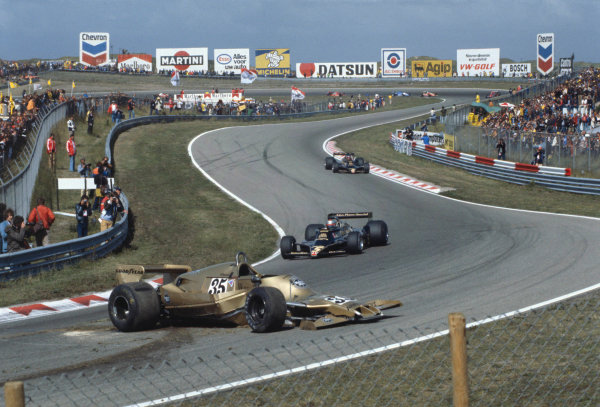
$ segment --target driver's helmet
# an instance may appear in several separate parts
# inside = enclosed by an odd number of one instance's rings
[[[352,156],[351,154],[346,154],[345,159],[347,162],[351,162],[353,161]]]
[[[327,227],[328,229],[332,229],[338,227],[339,225],[339,221],[335,218],[329,218],[327,221]]]

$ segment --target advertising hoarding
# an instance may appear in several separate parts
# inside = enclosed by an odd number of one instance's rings
[[[311,77],[315,78],[319,77],[326,78],[372,78],[377,76],[377,62],[350,62],[346,63],[296,63],[296,77],[301,78],[306,78]]]
[[[258,75],[267,76],[285,76],[291,74],[291,65],[290,50],[281,48],[276,49],[272,48],[267,49],[255,49],[255,64]]]
[[[381,57],[382,77],[399,77],[405,75],[406,71],[406,48],[381,48]]]
[[[499,62],[500,58],[500,48],[493,48],[489,49],[457,49],[457,72],[458,76],[500,76],[500,66]]]
[[[559,59],[560,63],[560,75],[571,75],[573,72],[573,57],[569,58],[561,58]]]
[[[199,48],[156,48],[156,71],[159,72],[163,70],[170,71],[176,70],[184,72],[188,71],[193,72],[208,71],[208,47],[203,47]]]
[[[503,76],[508,77],[517,77],[528,76],[531,72],[531,63],[512,63],[510,64],[502,64],[502,72]]]
[[[80,47],[79,62],[84,65],[91,66],[100,66],[109,64],[110,38],[109,33],[87,32],[81,32],[79,35],[79,43]]]
[[[152,56],[149,54],[119,54],[117,57],[118,70],[127,69],[142,72],[152,72]]]
[[[241,74],[242,68],[249,69],[250,67],[250,52],[248,48],[236,48],[234,49],[214,49],[214,71],[218,74],[230,73]]]
[[[452,77],[452,60],[413,60],[411,64],[411,72],[413,78],[431,78],[448,77]]]
[[[537,42],[537,71],[544,75],[549,74],[553,70],[554,66],[554,33],[544,33],[542,34],[537,34],[536,38]]]

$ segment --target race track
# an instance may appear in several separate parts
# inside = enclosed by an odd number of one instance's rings
[[[2,329],[3,359],[2,380],[22,376],[34,376],[57,367],[79,364],[89,370],[99,366],[95,359],[106,358],[100,369],[123,368],[136,364],[202,356],[204,375],[193,382],[174,386],[178,375],[169,375],[169,387],[157,390],[160,372],[144,370],[138,373],[140,377],[127,377],[127,382],[153,382],[156,386],[142,390],[116,379],[103,378],[104,386],[118,386],[124,398],[111,394],[110,403],[123,404],[159,397],[185,387],[193,390],[258,374],[342,355],[346,352],[368,348],[369,341],[356,341],[359,336],[375,337],[378,344],[406,339],[412,334],[444,327],[449,312],[463,312],[469,320],[510,311],[571,292],[596,283],[600,232],[596,220],[548,214],[523,212],[463,203],[393,183],[372,175],[334,174],[323,169],[323,141],[332,136],[356,129],[428,113],[431,105],[411,109],[314,122],[287,124],[270,124],[212,131],[196,139],[191,146],[194,160],[221,185],[272,218],[287,233],[302,239],[306,224],[323,222],[327,213],[334,211],[372,211],[375,218],[388,222],[391,238],[390,246],[369,248],[362,255],[289,261],[278,258],[258,267],[260,272],[296,274],[319,292],[355,297],[364,300],[379,298],[400,299],[405,306],[385,312],[390,318],[364,325],[353,325],[313,332],[294,329],[264,335],[254,334],[245,328],[193,327],[169,327],[143,333],[125,334],[114,331],[106,316],[105,308],[16,324]],[[455,94],[443,104],[463,103],[466,98]],[[233,366],[239,363],[241,354],[244,361],[239,369],[210,369],[215,366]],[[69,335],[74,324],[86,334]],[[94,382],[83,385],[82,393],[93,391]],[[128,353],[128,349],[139,349],[144,352]],[[276,352],[283,345],[287,346],[285,352]],[[112,394],[109,387],[101,392]]]

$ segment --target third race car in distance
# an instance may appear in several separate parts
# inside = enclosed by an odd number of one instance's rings
[[[343,172],[346,173],[369,173],[370,169],[370,164],[361,157],[356,157],[354,153],[334,152],[332,157],[325,157],[325,170],[331,170],[335,173]]]
[[[291,259],[297,257],[307,257],[316,258],[331,255],[350,253],[351,254],[360,254],[366,247],[373,246],[388,245],[389,239],[387,224],[381,220],[369,220],[363,228],[354,228],[346,222],[341,223],[340,219],[366,218],[372,218],[372,212],[354,212],[352,213],[332,213],[327,216],[327,225],[319,224],[309,224],[305,230],[305,240],[298,244],[293,236],[283,236],[280,243],[281,256],[285,259]]]

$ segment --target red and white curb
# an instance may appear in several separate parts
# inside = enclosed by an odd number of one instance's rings
[[[437,194],[441,192],[441,188],[438,186],[425,183],[406,176],[395,171],[391,170],[371,164],[370,167],[370,173],[390,181],[409,186],[429,192],[435,193]],[[336,143],[334,140],[330,140],[325,143],[325,148],[328,153],[332,154],[336,152],[343,152],[336,147]]]
[[[47,316],[56,314],[101,306],[106,306],[112,290],[108,291],[89,294],[73,298],[14,306],[4,308],[0,308],[0,324],[13,323],[21,320]],[[163,280],[161,276],[160,278],[146,281],[156,288],[162,284]]]

